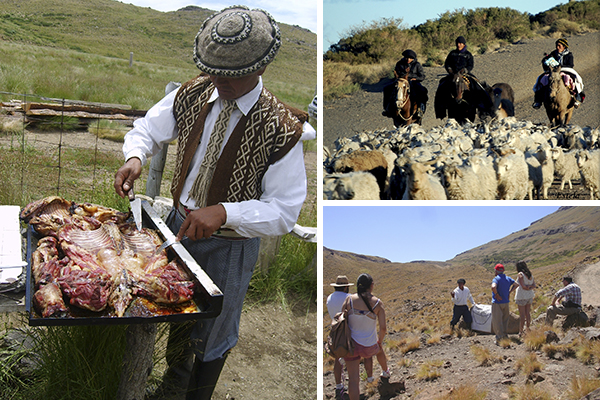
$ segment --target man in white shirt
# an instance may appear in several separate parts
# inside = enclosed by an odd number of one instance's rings
[[[260,237],[283,235],[291,231],[297,219],[306,195],[306,178],[301,140],[315,138],[315,131],[308,123],[308,114],[283,104],[263,87],[262,76],[266,67],[275,57],[281,44],[280,30],[272,17],[262,9],[251,10],[244,6],[233,6],[214,14],[204,22],[195,39],[194,60],[203,73],[169,94],[149,110],[144,118],[136,121],[132,130],[126,136],[123,148],[126,162],[115,174],[115,190],[122,198],[131,189],[147,159],[158,152],[164,144],[177,139],[178,145],[171,191],[175,205],[166,223],[224,294],[222,312],[217,318],[203,320],[190,324],[171,325],[168,348],[176,349],[175,342],[189,342],[175,355],[167,350],[168,369],[162,382],[169,395],[159,394],[160,398],[210,399],[228,353],[237,343],[242,305],[258,255]]]
[[[335,287],[335,291],[328,296],[326,304],[330,318],[333,320],[334,316],[342,310],[342,306],[346,298],[349,294],[349,286],[354,284],[349,282],[348,278],[344,275],[337,276],[336,283],[330,283],[330,286]],[[336,384],[335,393],[336,391],[336,400],[342,399],[344,395],[344,385],[342,378],[343,367],[339,359],[336,358],[334,362],[334,376]]]
[[[458,287],[451,291],[451,295],[454,305],[453,312],[453,316],[450,324],[453,330],[460,319],[462,317],[469,330],[471,328],[472,318],[467,301],[471,302],[472,306],[476,305],[474,300],[468,287],[465,286],[466,281],[462,278],[457,280]]]

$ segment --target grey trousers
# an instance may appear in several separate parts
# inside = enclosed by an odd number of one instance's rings
[[[582,309],[578,307],[566,307],[562,305],[557,306],[548,306],[546,313],[546,324],[552,325],[557,315],[569,315],[579,313]]]
[[[492,329],[495,334],[497,340],[504,338],[508,336],[507,332],[510,313],[509,312],[509,303],[492,303]]]
[[[234,240],[213,237],[196,241],[182,240],[183,245],[223,293],[223,304],[221,313],[218,317],[209,319],[201,319],[194,323],[177,324],[179,332],[176,336],[183,339],[189,334],[193,352],[198,360],[207,362],[223,357],[227,351],[237,344],[239,333],[239,324],[245,295],[247,291],[259,253],[260,238]],[[182,215],[177,211],[173,209],[167,218],[167,225],[176,234],[184,220]],[[190,372],[192,363],[189,363]]]

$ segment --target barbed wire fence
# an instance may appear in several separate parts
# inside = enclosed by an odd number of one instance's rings
[[[121,148],[122,138],[131,127],[135,118],[143,115],[145,111],[134,110],[125,105],[97,103],[75,100],[51,98],[33,94],[0,92],[1,105],[0,116],[0,177],[4,187],[2,203],[25,205],[31,200],[53,195],[82,200],[91,198],[102,197],[112,190],[112,177],[124,160]]]

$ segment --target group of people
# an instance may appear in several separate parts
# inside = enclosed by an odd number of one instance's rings
[[[495,275],[491,285],[492,293],[492,330],[495,334],[497,342],[508,337],[509,309],[510,294],[515,291],[514,300],[519,310],[519,337],[531,328],[531,308],[534,298],[534,290],[537,286],[532,274],[524,260],[516,262],[517,280],[505,275],[505,266],[499,263],[494,267]],[[545,322],[551,326],[557,315],[569,315],[577,313],[581,310],[581,288],[575,284],[570,276],[564,276],[562,282],[564,287],[555,293],[552,303],[547,309]],[[468,300],[474,307],[476,304],[469,289],[465,284],[465,280],[461,278],[457,280],[458,287],[451,292],[451,297],[454,304],[451,326],[453,330],[462,317],[469,330],[471,328],[472,317],[468,307]],[[556,302],[562,299],[560,305]]]
[[[574,68],[574,58],[566,38],[560,38],[555,43],[556,49],[542,58],[542,65],[544,72],[537,79],[533,87],[534,95],[534,102],[532,106],[537,109],[542,105],[548,83],[547,77],[552,65],[560,65],[562,70],[569,78],[564,80],[573,94],[573,106],[577,109],[585,97],[581,78]],[[394,75],[396,79],[405,76],[407,69],[410,86],[411,96],[418,105],[418,117],[422,118],[426,110],[426,104],[428,100],[428,91],[422,84],[425,78],[425,74],[422,66],[417,60],[417,53],[409,48],[402,53],[403,57],[395,64]],[[477,79],[472,73],[474,66],[474,58],[472,54],[467,48],[466,39],[462,36],[458,36],[455,41],[456,48],[450,51],[445,60],[444,67],[448,74],[440,80],[439,86],[443,85],[451,74],[459,73]],[[384,89],[384,109],[382,115],[392,118],[389,108],[390,100]]]
[[[385,379],[390,378],[390,373],[382,344],[387,331],[385,312],[383,302],[372,294],[374,283],[373,278],[368,274],[364,273],[359,276],[356,283],[357,293],[349,294],[349,287],[353,285],[345,275],[338,276],[335,283],[329,284],[336,289],[327,299],[327,307],[329,315],[333,319],[336,314],[344,311],[348,311],[348,321],[354,346],[354,350],[352,354],[342,359],[334,359],[334,376],[336,384],[336,400],[346,399],[353,400],[358,400],[360,393],[360,362],[364,359],[364,365],[367,375],[367,382],[373,382],[373,356],[376,357],[382,369],[380,376]],[[346,366],[348,373],[348,391],[344,386],[342,361]]]
[[[327,298],[326,304],[329,315],[333,321],[335,315],[344,311],[348,311],[348,322],[354,346],[353,353],[343,358],[334,359],[335,399],[359,400],[359,390],[360,376],[359,371],[360,361],[363,360],[368,382],[373,382],[373,358],[375,355],[382,369],[381,378],[390,378],[386,355],[382,346],[383,340],[387,332],[385,312],[383,302],[373,294],[374,280],[369,274],[364,273],[359,276],[356,283],[357,292],[351,295],[349,288],[353,285],[345,275],[338,276],[335,283],[330,284],[335,290]],[[491,283],[492,297],[492,327],[497,343],[508,337],[509,303],[511,293],[515,291],[514,300],[518,307],[520,319],[519,337],[531,328],[531,308],[534,298],[534,290],[537,286],[532,274],[525,261],[521,260],[516,263],[517,276],[516,280],[506,275],[504,265],[499,263],[494,267],[495,275]],[[571,315],[581,311],[581,290],[569,275],[562,278],[563,288],[556,292],[550,305],[547,309],[545,323],[551,326],[557,315]],[[450,292],[453,303],[453,314],[450,324],[453,330],[462,318],[468,329],[471,329],[472,317],[468,305],[477,306],[464,278],[459,278],[455,289]],[[346,393],[343,376],[344,363],[348,373],[348,388]]]

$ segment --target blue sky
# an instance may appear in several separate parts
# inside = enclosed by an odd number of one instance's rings
[[[204,8],[217,11],[230,6],[240,4],[246,5],[250,8],[258,8],[266,10],[274,17],[276,21],[292,25],[297,25],[317,33],[317,6],[320,0],[251,0],[233,1],[211,0],[121,0],[121,2],[142,7],[148,7],[160,11],[174,11],[189,5],[195,5]],[[199,26],[202,22],[203,21],[199,21]]]
[[[327,50],[331,44],[338,42],[341,37],[348,32],[349,28],[363,25],[363,22],[379,21],[383,18],[402,18],[408,28],[425,22],[430,19],[435,19],[446,11],[452,11],[462,8],[469,9],[493,7],[510,8],[523,12],[535,14],[566,2],[535,0],[465,0],[461,1],[451,0],[414,0],[410,1],[404,0],[323,0],[323,51]]]
[[[405,205],[401,206],[323,206],[323,246],[331,249],[346,251],[359,254],[383,257],[393,262],[406,262],[418,260],[447,261],[462,252],[506,236],[527,227],[533,222],[556,211],[559,206],[418,206]]]

